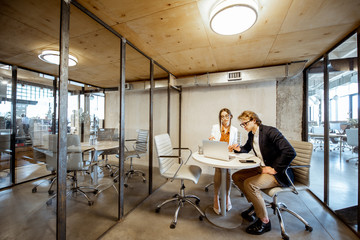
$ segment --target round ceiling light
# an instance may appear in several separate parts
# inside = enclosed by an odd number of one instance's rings
[[[255,23],[257,19],[258,15],[258,5],[256,0],[224,0],[215,5],[211,12],[210,17],[210,26],[213,31],[221,35],[232,35],[241,33],[247,30],[252,27]]]
[[[43,61],[48,63],[53,64],[59,65],[60,63],[60,55],[59,51],[49,50],[44,50],[38,57]],[[68,62],[69,67],[74,66],[76,65],[78,61],[77,58],[69,54],[69,64]]]

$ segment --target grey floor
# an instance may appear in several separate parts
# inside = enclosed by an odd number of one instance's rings
[[[261,236],[253,236],[246,234],[244,230],[249,223],[245,222],[238,227],[230,230],[217,227],[206,220],[200,222],[196,211],[187,205],[181,211],[176,229],[169,228],[176,206],[172,205],[166,206],[158,213],[154,211],[157,204],[177,193],[179,189],[179,182],[168,182],[162,186],[164,179],[155,173],[153,184],[157,187],[161,186],[154,194],[147,198],[148,184],[143,182],[136,177],[129,180],[129,187],[125,189],[125,218],[120,222],[116,222],[117,210],[117,199],[115,190],[110,187],[96,197],[91,195],[95,202],[94,206],[88,206],[86,200],[81,196],[72,194],[68,197],[67,210],[67,239],[151,239],[252,239],[280,239],[280,229],[277,218],[269,208],[270,218],[272,222],[272,231]],[[0,239],[55,239],[56,227],[56,204],[46,205],[48,186],[46,182],[39,188],[37,194],[30,191],[38,181],[33,181],[0,191]],[[306,232],[302,223],[289,214],[283,214],[287,231],[291,239],[359,239],[356,235],[336,217],[319,203],[309,192],[305,191],[298,196],[290,193],[285,193],[279,198],[288,204],[288,207],[298,212],[311,224],[314,229],[312,233]],[[332,181],[330,199],[334,210],[345,208],[352,205],[357,198],[353,191],[357,189],[357,176],[358,166],[353,162],[346,163],[345,158],[355,155],[349,151],[345,151],[340,162],[337,152],[331,152],[331,176],[336,176],[337,182]],[[198,184],[186,183],[186,192],[198,195],[201,199],[200,205],[203,210],[210,206],[212,199],[212,187],[209,192],[204,192],[204,186],[213,180],[211,175],[202,175]],[[322,190],[321,157],[323,152],[315,151],[312,166],[312,190],[321,194]],[[236,189],[232,189],[231,195],[233,204],[232,214],[240,214],[248,205]],[[99,181],[107,185],[110,181],[105,177]]]
[[[174,203],[163,207],[159,213],[155,213],[154,209],[157,204],[170,197],[179,189],[179,182],[168,182],[147,199],[124,219],[101,237],[102,240],[115,239],[144,239],[148,240],[157,239],[221,239],[281,239],[279,223],[277,218],[269,208],[270,219],[272,223],[272,230],[264,235],[260,236],[253,236],[246,233],[245,228],[249,224],[245,222],[235,229],[223,229],[215,226],[206,220],[199,221],[197,212],[189,205],[186,205],[180,212],[178,223],[175,229],[170,229],[169,226],[172,220],[176,207]],[[291,193],[284,193],[279,199],[287,203],[288,207],[294,210],[304,217],[311,225],[315,229],[311,232],[305,231],[304,225],[292,216],[288,214],[284,213],[284,220],[286,225],[286,229],[291,239],[355,239],[358,237],[347,227],[316,201],[307,191],[302,191],[299,196]],[[187,192],[197,195],[202,199],[200,205],[203,210],[211,205],[212,195],[212,190],[205,192],[203,188],[211,179],[211,176],[202,176],[200,182],[196,185],[186,182]],[[232,211],[239,215],[248,205],[247,201],[240,196],[239,192],[233,188],[231,193],[233,206]]]

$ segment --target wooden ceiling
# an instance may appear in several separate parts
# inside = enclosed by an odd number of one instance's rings
[[[259,0],[259,16],[254,26],[244,33],[232,36],[222,36],[212,32],[209,26],[209,12],[217,0],[78,0],[78,2],[146,54],[164,67],[176,77],[268,66],[306,60],[308,65],[331,48],[339,41],[360,25],[360,0]],[[49,74],[58,75],[58,66],[42,62],[38,57],[43,49],[58,49],[60,5],[60,0],[0,0],[1,15],[0,42],[0,61]],[[78,58],[78,65],[69,68],[69,79],[101,87],[113,87],[118,85],[120,76],[120,39],[71,4],[70,27],[70,53]],[[127,81],[145,80],[149,78],[150,60],[129,46],[127,46],[126,75]],[[155,67],[155,78],[166,78],[166,72],[159,67]]]

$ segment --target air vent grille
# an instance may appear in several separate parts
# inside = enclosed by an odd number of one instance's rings
[[[237,81],[242,80],[241,73],[240,71],[235,71],[237,72],[229,72],[228,75],[228,81]]]

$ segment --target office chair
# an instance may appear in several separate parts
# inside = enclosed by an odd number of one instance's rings
[[[134,169],[133,162],[133,158],[137,158],[139,159],[143,156],[145,156],[147,152],[148,142],[148,132],[150,131],[142,129],[138,130],[138,134],[136,139],[129,139],[124,141],[130,142],[134,142],[132,147],[134,149],[129,151],[125,146],[126,152],[125,150],[124,157],[125,161],[130,158],[130,169],[125,173],[124,186],[124,187],[128,187],[127,183],[129,178],[131,178],[134,176],[141,176],[144,183],[146,182],[145,174],[143,171]],[[117,182],[119,176],[118,174],[118,170],[113,174],[110,175],[113,176],[117,173],[116,177],[114,178],[114,182]],[[119,158],[119,155],[116,155],[117,158]]]
[[[202,220],[206,216],[198,206],[200,200],[197,196],[193,195],[185,195],[185,189],[184,180],[188,180],[193,181],[196,185],[201,175],[201,168],[197,166],[193,165],[186,165],[187,161],[191,156],[191,150],[187,148],[173,148],[171,142],[170,136],[167,134],[156,135],[154,139],[159,165],[160,175],[172,181],[176,179],[181,181],[180,193],[175,195],[171,198],[166,200],[157,206],[155,211],[159,214],[161,207],[168,203],[175,201],[178,206],[175,212],[174,218],[171,224],[170,223],[170,228],[174,229],[176,226],[179,212],[181,207],[186,203],[188,203],[196,209],[200,214],[199,219]],[[189,155],[185,163],[181,156],[173,155],[173,150],[189,150]],[[196,199],[194,204],[190,199]]]
[[[90,189],[92,193],[97,194],[98,190],[94,187],[90,186],[79,186],[78,181],[77,174],[79,171],[88,173],[96,164],[95,160],[98,156],[94,148],[88,149],[84,151],[81,150],[81,146],[80,139],[78,135],[74,135],[68,134],[67,137],[67,177],[71,182],[70,192],[69,190],[67,194],[68,195],[71,193],[79,193],[87,199],[89,207],[95,202],[91,200],[87,193],[89,193],[82,190],[85,189]],[[46,159],[47,165],[51,168],[56,171],[57,167],[57,135],[51,134],[49,137],[49,151],[46,155]],[[83,159],[84,159],[84,153],[91,153],[90,163],[86,163]],[[56,198],[56,193],[47,200],[46,205],[52,205],[52,199]],[[50,189],[55,181],[56,177],[52,182]]]
[[[291,214],[303,222],[307,231],[311,232],[313,229],[306,220],[305,220],[299,215],[293,211],[287,208],[286,203],[278,202],[277,197],[282,192],[293,192],[294,194],[298,194],[298,190],[303,189],[308,187],[310,183],[309,177],[310,171],[309,171],[313,147],[312,143],[306,142],[289,140],[289,141],[295,150],[297,155],[289,167],[293,170],[294,176],[294,183],[288,178],[291,183],[291,187],[277,187],[266,189],[262,189],[262,191],[273,199],[272,203],[267,202],[267,206],[272,208],[274,212],[278,217],[281,229],[281,234],[283,239],[287,240],[290,238],[286,232],[281,212],[285,211]]]
[[[353,154],[355,150],[358,146],[358,128],[351,128],[346,130],[347,139],[347,143],[351,148]],[[346,162],[350,162],[350,160],[354,159],[358,159],[358,156],[354,157],[352,157],[348,159],[346,159]],[[356,161],[356,166],[358,163],[358,161]]]

